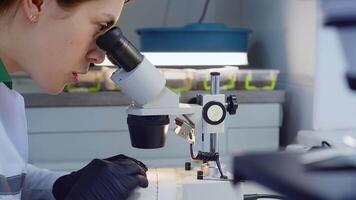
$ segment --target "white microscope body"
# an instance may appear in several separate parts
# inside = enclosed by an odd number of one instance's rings
[[[158,69],[136,50],[126,39],[122,34],[119,28],[115,27],[97,39],[98,46],[106,51],[109,58],[119,69],[113,73],[111,78],[120,88],[122,92],[132,99],[132,103],[127,110],[131,142],[134,147],[143,148],[159,148],[164,146],[165,135],[168,131],[169,120],[168,116],[175,116],[176,134],[186,138],[190,145],[190,150],[192,159],[202,161],[202,169],[197,171],[197,175],[192,176],[192,172],[187,173],[188,183],[189,187],[185,192],[188,196],[193,197],[192,193],[202,194],[204,192],[207,197],[213,197],[213,194],[220,194],[213,189],[223,185],[230,192],[235,190],[229,181],[231,177],[226,176],[221,168],[219,159],[218,136],[220,133],[224,133],[224,121],[227,113],[236,114],[237,104],[236,97],[232,96],[228,97],[228,103],[224,94],[219,94],[219,88],[220,84],[219,73],[211,73],[211,94],[206,94],[198,95],[194,104],[184,104],[179,102],[179,96],[165,87],[166,81]],[[197,155],[194,155],[193,147],[196,141],[196,130],[201,130],[202,138],[202,149],[209,152],[199,151]],[[209,184],[203,187],[195,181],[202,181],[208,183],[208,179],[210,181],[215,180],[217,185]],[[150,144],[152,138],[160,139],[159,143]],[[142,135],[135,136],[130,132],[135,132]],[[155,133],[155,137],[152,132],[158,132],[159,136]],[[210,139],[208,144],[207,140],[209,135]],[[136,126],[131,126],[133,122]],[[224,191],[225,194],[229,193]]]
[[[197,96],[197,104],[187,104],[179,103],[179,96],[165,87],[166,81],[157,68],[144,58],[142,62],[133,70],[129,72],[119,69],[113,73],[111,78],[120,88],[125,94],[133,100],[127,111],[128,115],[145,116],[165,115],[176,116],[183,115],[184,120],[180,118],[176,119],[176,125],[175,132],[182,137],[187,138],[189,142],[192,146],[195,142],[195,131],[197,128],[201,130],[203,134],[210,136],[210,149],[209,153],[217,153],[217,158],[214,160],[202,157],[194,158],[204,161],[218,161],[218,134],[224,133],[224,122],[227,112],[235,113],[237,106],[237,102],[231,101],[229,103],[230,107],[226,108],[226,98],[224,94],[219,94],[219,73],[212,73],[212,94],[203,94]],[[207,149],[206,142],[204,142],[204,149]],[[214,156],[210,154],[205,154],[205,156]],[[236,108],[231,107],[232,104]],[[223,176],[221,172],[221,179]],[[210,171],[210,176],[212,175]]]

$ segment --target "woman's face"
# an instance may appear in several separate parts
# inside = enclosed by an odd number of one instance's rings
[[[101,63],[104,59],[105,52],[102,51],[96,46],[95,41],[96,36],[109,28],[117,22],[123,7],[124,0],[95,0],[84,3],[72,10],[64,10],[59,6],[55,0],[46,0],[41,7],[41,11],[37,21],[29,24],[28,39],[29,39],[26,52],[29,55],[25,55],[22,64],[24,69],[45,91],[51,94],[56,94],[61,92],[66,84],[77,81],[77,74],[86,74],[90,63]]]

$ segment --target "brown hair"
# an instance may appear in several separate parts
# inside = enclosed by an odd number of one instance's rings
[[[93,0],[57,0],[58,4],[64,8],[71,8],[76,6],[80,4],[86,2],[91,1]],[[125,3],[129,2],[131,0],[125,0]]]
[[[13,0],[0,0],[0,15],[4,13],[4,12],[8,10],[12,7],[13,7],[14,4],[18,3],[17,1]]]
[[[58,4],[64,8],[71,8],[76,6],[80,4],[86,2],[91,1],[93,0],[57,0]],[[15,5],[18,4],[19,0],[0,0],[0,15],[1,15],[7,11]],[[125,0],[125,3],[129,2],[131,0]]]

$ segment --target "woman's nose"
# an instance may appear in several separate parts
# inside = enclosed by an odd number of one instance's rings
[[[105,59],[105,56],[106,52],[97,47],[96,49],[89,51],[88,55],[87,53],[87,58],[90,63],[98,64],[102,63]]]

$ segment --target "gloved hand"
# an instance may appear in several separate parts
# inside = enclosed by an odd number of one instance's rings
[[[60,177],[55,183],[53,187],[53,194],[57,200],[70,199],[103,199],[107,200],[114,199],[125,199],[130,195],[133,190],[139,186],[144,188],[148,186],[148,181],[146,176],[147,168],[143,163],[139,161],[124,155],[119,155],[104,160],[96,159],[94,160],[82,169],[71,173],[71,174]]]

